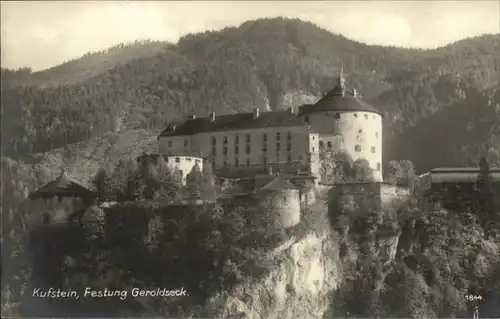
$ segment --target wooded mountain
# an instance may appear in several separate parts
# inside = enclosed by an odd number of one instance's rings
[[[279,109],[287,106],[284,98],[287,94],[300,92],[318,97],[333,86],[340,67],[343,62],[348,86],[356,88],[386,116],[385,160],[403,158],[415,161],[419,171],[435,166],[460,165],[467,164],[492,147],[490,157],[498,156],[498,147],[500,119],[498,89],[500,85],[500,40],[498,35],[489,35],[463,40],[435,50],[422,50],[366,45],[329,32],[311,23],[293,19],[276,18],[244,22],[240,27],[231,27],[218,31],[186,35],[176,44],[148,42],[117,46],[106,52],[91,54],[45,71],[32,73],[27,69],[16,71],[2,70],[2,109],[4,154],[13,157],[21,157],[32,153],[43,152],[101,135],[107,132],[134,129],[160,130],[167,121],[182,118],[193,112],[203,116],[212,110],[219,114],[248,111],[255,107],[263,109]],[[464,158],[464,152],[469,152],[471,160]]]

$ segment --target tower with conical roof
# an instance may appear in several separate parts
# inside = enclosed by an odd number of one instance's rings
[[[314,104],[301,107],[301,114],[313,130],[319,134],[319,151],[345,151],[354,161],[358,159],[366,159],[373,170],[375,180],[382,180],[382,113],[377,110],[363,99],[355,88],[351,89],[347,87],[342,65],[337,77],[336,86]]]

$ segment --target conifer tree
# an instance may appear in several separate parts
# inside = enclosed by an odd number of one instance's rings
[[[155,196],[156,199],[176,200],[181,198],[182,182],[181,184],[180,174],[175,170],[170,168],[163,158],[160,157],[157,164],[154,169],[153,175],[156,183]]]
[[[201,197],[201,195],[203,188],[204,180],[204,176],[200,169],[199,165],[195,164],[192,169],[190,173],[187,175],[186,180],[186,188],[188,191],[188,196],[192,197],[197,198]]]
[[[374,180],[373,175],[373,170],[370,166],[369,163],[366,159],[360,158],[353,163],[352,170],[353,175],[352,178],[357,181],[364,181],[369,182]]]
[[[110,182],[107,174],[105,169],[101,167],[93,178],[92,183],[97,194],[98,200],[105,200],[107,195],[109,194],[109,182]]]
[[[490,234],[493,225],[494,219],[493,194],[493,183],[490,169],[487,161],[485,157],[482,157],[479,162],[479,173],[475,184],[474,191],[474,208],[479,219],[481,225],[485,231],[486,234]]]

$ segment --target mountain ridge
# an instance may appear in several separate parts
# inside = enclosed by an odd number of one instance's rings
[[[42,152],[99,136],[116,129],[116,122],[123,122],[123,129],[161,129],[165,122],[184,118],[189,114],[208,114],[211,110],[221,114],[249,111],[253,108],[275,110],[290,106],[290,97],[301,91],[305,95],[319,97],[332,87],[340,67],[343,63],[348,86],[357,88],[362,95],[385,115],[386,145],[398,143],[398,136],[448,106],[463,100],[465,92],[480,92],[500,81],[500,58],[493,53],[500,51],[500,40],[494,35],[462,40],[435,50],[419,50],[372,46],[353,41],[297,19],[277,19],[255,20],[217,31],[186,35],[165,51],[148,55],[137,55],[82,82],[69,85],[45,88],[8,86],[2,81],[2,115],[5,124],[3,136],[22,136],[22,139],[4,140],[6,154],[15,157],[34,152]],[[392,158],[392,152],[387,152],[386,160]],[[478,97],[478,103],[484,103],[484,99]],[[397,155],[404,158],[411,153]]]

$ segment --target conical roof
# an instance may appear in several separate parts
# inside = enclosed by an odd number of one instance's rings
[[[337,85],[314,104],[301,107],[301,113],[309,113],[319,111],[335,110],[342,111],[354,111],[371,112],[381,114],[376,108],[372,106],[361,98],[355,89],[349,90],[346,86],[344,77],[341,71],[337,80]]]
[[[77,182],[70,177],[65,170],[62,170],[60,175],[52,181],[41,187],[37,190],[29,194],[29,198],[34,199],[42,197],[51,197],[55,196],[62,197],[92,197],[97,194],[93,191]]]
[[[278,175],[268,183],[259,189],[259,191],[273,191],[278,190],[291,189],[296,190],[297,188],[291,183],[280,175]]]

